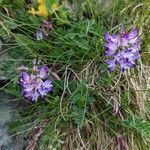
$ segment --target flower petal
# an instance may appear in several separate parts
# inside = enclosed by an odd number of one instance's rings
[[[35,101],[35,103],[40,95],[39,93],[35,91],[31,96],[32,97],[32,101]]]
[[[25,72],[27,71],[22,71],[21,74],[21,80],[25,82],[29,82],[30,78],[30,76]]]
[[[133,62],[130,61],[126,63],[128,64],[127,65],[131,68],[135,67],[137,65],[132,61]]]
[[[32,91],[34,87],[32,86],[34,85],[26,85],[26,86],[24,90],[24,91],[28,92]]]
[[[110,43],[105,45],[105,51],[106,49],[105,54],[107,56],[113,56],[116,52],[116,51],[118,48],[117,44],[113,43]]]
[[[43,65],[40,71],[40,77],[43,79],[47,77],[48,73],[48,68],[45,64],[44,67]]]
[[[109,42],[116,43],[116,44],[119,43],[119,37],[118,36],[114,34],[110,35],[109,33],[105,33],[104,36],[105,40],[109,43]]]
[[[32,91],[27,91],[23,90],[23,95],[27,98],[31,99],[32,93]]]
[[[47,94],[47,90],[46,90],[41,87],[41,88],[38,89],[38,93],[39,92],[41,97],[44,98],[44,96],[48,95]]]
[[[136,28],[132,28],[130,32],[129,33],[129,39],[132,39],[137,37],[138,35],[138,30]]]
[[[115,60],[111,60],[108,59],[104,61],[108,64],[108,71],[111,72],[116,68],[116,65]]]
[[[52,81],[50,80],[45,80],[47,81],[43,82],[42,86],[44,86],[42,87],[48,91],[48,92],[52,90],[53,84],[52,86]]]
[[[127,47],[129,42],[129,38],[128,34],[125,34],[121,36],[121,46],[123,47]]]

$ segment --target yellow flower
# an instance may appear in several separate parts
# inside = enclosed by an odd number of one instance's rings
[[[33,15],[37,14],[36,13],[35,9],[34,9],[32,6],[28,12],[32,14]]]
[[[38,6],[38,10],[35,10],[32,6],[28,12],[33,15],[37,15],[43,17],[47,17],[49,14],[47,7],[46,8],[45,0],[37,0],[37,1],[39,5]],[[55,11],[59,10],[59,8],[58,4],[54,4],[56,3],[52,4],[52,7],[51,5],[52,12],[50,14],[51,14]]]
[[[44,0],[38,0],[36,1],[40,4],[44,4]]]
[[[59,6],[56,4],[52,4],[52,7],[51,7],[53,11],[55,11],[59,10]]]
[[[38,11],[36,11],[36,13],[38,16],[47,17],[48,15],[48,11],[45,5],[46,4],[43,4],[38,6]]]
[[[35,10],[32,6],[30,11],[29,9],[29,13],[31,13],[33,15],[37,15],[43,17],[47,17],[48,15],[48,11],[44,2],[44,0],[40,0],[36,1],[39,3],[38,9],[36,12]]]

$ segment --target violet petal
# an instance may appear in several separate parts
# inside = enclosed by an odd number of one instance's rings
[[[40,70],[40,77],[43,79],[47,77],[48,73],[48,67],[46,65],[42,66],[42,68]]]

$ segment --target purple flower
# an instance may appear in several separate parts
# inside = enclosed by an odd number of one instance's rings
[[[115,56],[114,55],[119,47],[120,45],[120,40],[118,36],[113,34],[114,35],[110,35],[107,33],[105,33],[104,37],[105,35],[105,39],[107,42],[105,45],[105,51],[106,49],[105,53],[106,57],[109,56],[107,57],[111,56]]]
[[[109,72],[112,72],[116,67],[116,63],[117,63],[115,59],[109,60],[111,59],[107,59],[104,61],[108,64],[108,68]]]
[[[109,35],[107,32],[104,36],[106,41],[105,47],[105,51],[106,61],[105,61],[108,65],[108,70],[111,72],[117,68],[118,66],[123,73],[126,69],[135,67],[136,66],[135,61],[139,59],[140,57],[140,46],[141,42],[140,41],[137,29],[133,28],[131,29],[129,33],[127,33],[124,27],[122,27],[119,35]]]
[[[40,71],[39,77],[43,78],[43,79],[47,77],[48,73],[48,68],[45,64],[44,67],[43,65]]]
[[[52,81],[48,79],[47,80],[48,74],[48,67],[46,65],[42,66],[40,70],[39,70],[37,65],[35,63],[33,66],[34,73],[33,73],[30,75],[28,74],[26,70],[21,70],[20,84],[22,88],[23,95],[24,95],[26,99],[33,101],[37,102],[36,101],[41,97],[41,98],[45,98],[50,91],[52,91],[52,86],[53,88]]]
[[[120,35],[120,40],[122,48],[123,47],[129,47],[133,45],[137,45],[140,46],[140,42],[138,34],[138,30],[134,28],[131,29],[129,33],[126,33],[125,29],[122,27]]]

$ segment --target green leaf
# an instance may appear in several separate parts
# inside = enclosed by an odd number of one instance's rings
[[[81,127],[83,125],[85,117],[86,111],[87,110],[83,108],[81,109],[75,106],[73,108],[72,114],[74,118],[75,122],[78,126],[79,127]]]
[[[133,117],[129,117],[128,119],[123,121],[123,124],[128,127],[134,129],[139,133],[146,137],[150,137],[150,122],[147,121],[134,116]]]

